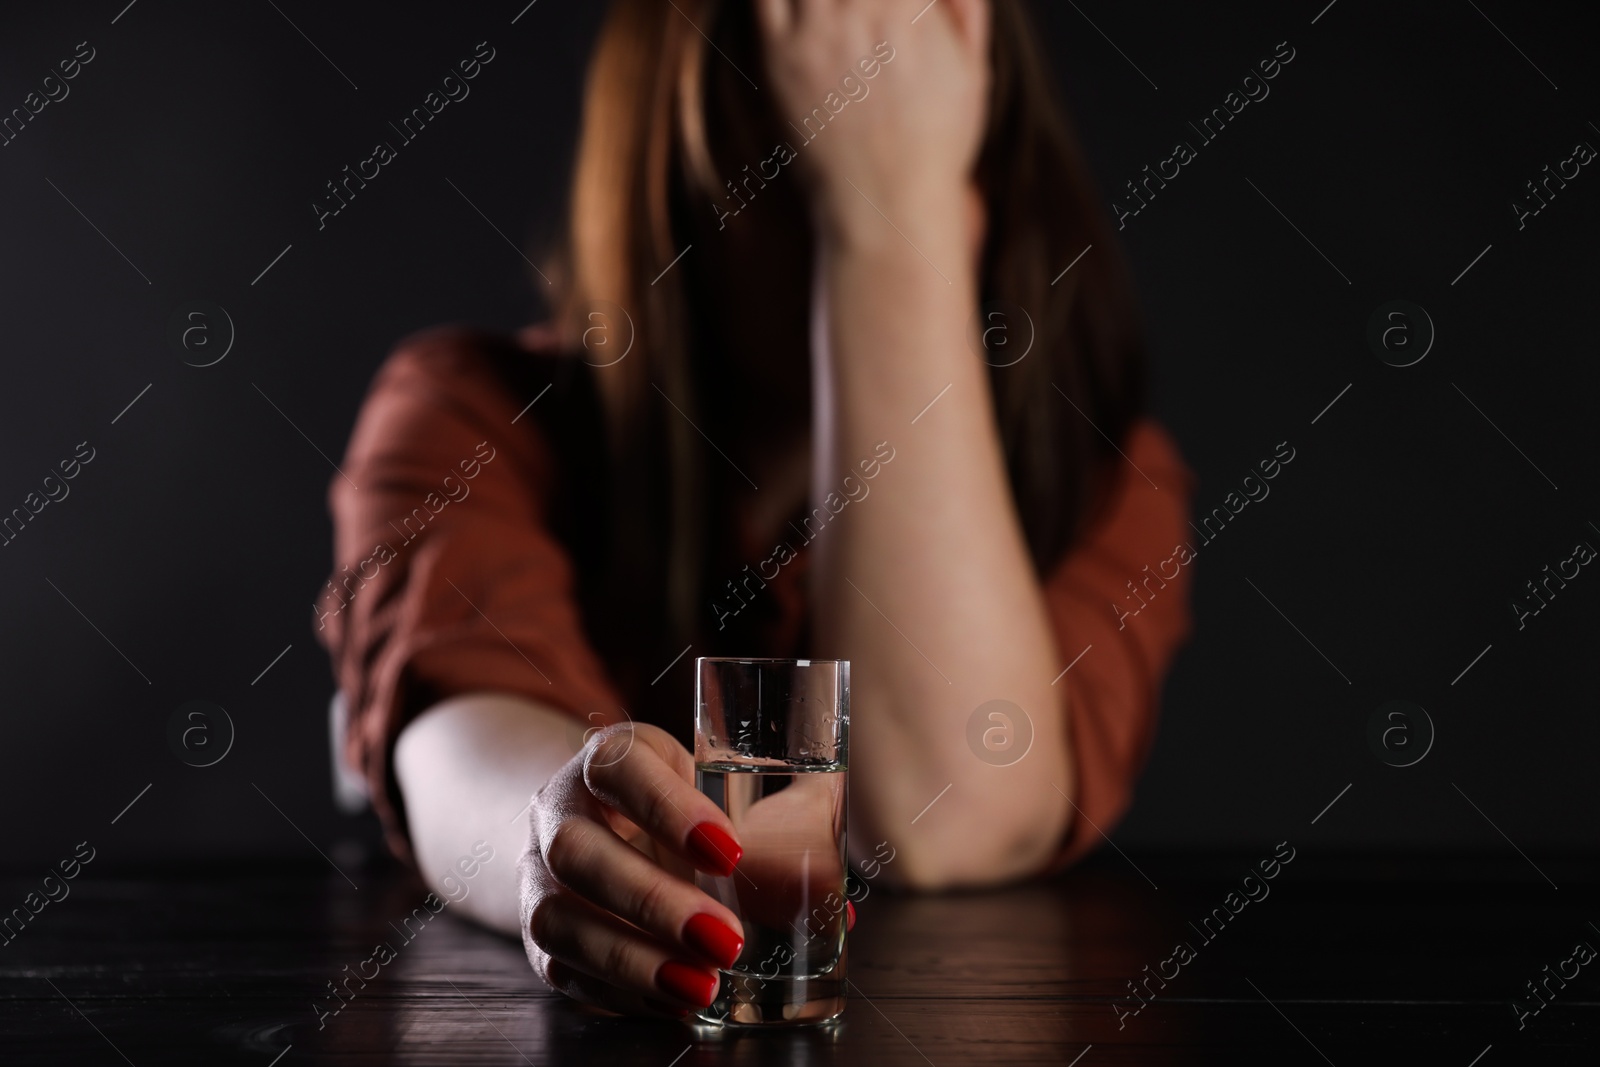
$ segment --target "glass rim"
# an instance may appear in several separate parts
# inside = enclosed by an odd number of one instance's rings
[[[711,656],[696,657],[695,662],[697,666],[704,663],[771,664],[783,664],[800,667],[838,665],[850,663],[849,659],[766,657]]]

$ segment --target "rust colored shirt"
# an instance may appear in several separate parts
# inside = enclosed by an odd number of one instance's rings
[[[576,359],[559,352],[549,331],[535,326],[510,337],[445,326],[406,338],[383,365],[370,388],[328,499],[335,526],[335,570],[316,605],[314,629],[329,653],[349,715],[343,757],[363,778],[395,852],[409,858],[404,810],[392,767],[393,746],[404,725],[430,705],[454,694],[490,691],[517,695],[573,716],[575,733],[625,717],[653,722],[690,744],[693,656],[674,663],[655,684],[623,686],[618,678],[641,676],[603,661],[588,636],[576,591],[578,538],[570,535],[572,510],[585,508],[581,492],[555,492],[559,485],[582,487],[582,453],[558,448],[561,390],[545,397],[544,388],[571,381]],[[1162,678],[1190,630],[1189,595],[1192,567],[1175,562],[1187,537],[1193,477],[1168,433],[1149,419],[1136,422],[1119,446],[1126,455],[1097,519],[1047,575],[1043,588],[1062,666],[1069,741],[1076,767],[1078,811],[1047,870],[1059,869],[1092,848],[1123,814],[1152,740]],[[805,658],[807,552],[803,550],[763,590],[764,610],[740,655]],[[771,549],[740,533],[752,565]]]

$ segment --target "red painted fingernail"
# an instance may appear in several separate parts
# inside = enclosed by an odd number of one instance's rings
[[[698,865],[721,876],[731,875],[744,851],[727,833],[714,823],[702,822],[694,827],[689,833],[686,844],[688,850]]]
[[[739,957],[745,940],[729,926],[710,914],[702,913],[691,918],[684,927],[683,938],[687,945],[722,967],[731,967]]]
[[[856,922],[856,910],[852,901],[847,901],[847,932],[853,929]]]
[[[664,992],[695,1007],[706,1007],[710,1005],[718,985],[718,979],[700,968],[676,961],[670,960],[662,964],[656,979],[658,987]]]

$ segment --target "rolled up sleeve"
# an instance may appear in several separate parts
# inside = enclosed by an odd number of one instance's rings
[[[584,630],[576,595],[573,563],[549,524],[550,486],[558,474],[552,451],[536,420],[519,416],[519,402],[465,331],[441,330],[407,340],[382,366],[362,407],[339,474],[330,481],[329,504],[335,527],[335,568],[317,603],[313,627],[329,653],[349,713],[342,757],[362,776],[396,854],[409,857],[404,808],[391,763],[395,741],[406,725],[430,705],[457,694],[487,692],[517,695],[573,715],[577,730],[622,720],[626,714]]]
[[[1060,848],[1045,871],[1057,871],[1083,856],[1109,835],[1127,808],[1154,737],[1162,683],[1173,658],[1191,633],[1190,596],[1194,563],[1177,549],[1188,542],[1194,478],[1170,436],[1156,422],[1136,422],[1123,446],[1126,456],[1099,518],[1049,575],[1045,588],[1048,611],[1064,663],[1071,665],[1059,682],[1066,688],[1067,733],[1076,775],[1075,811]]]

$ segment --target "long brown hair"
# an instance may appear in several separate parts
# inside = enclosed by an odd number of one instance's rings
[[[557,281],[556,323],[576,351],[603,321],[610,345],[604,364],[627,342],[627,357],[596,370],[611,459],[606,617],[629,632],[594,633],[597,645],[636,654],[618,658],[625,673],[639,655],[680,647],[708,629],[717,542],[717,504],[732,473],[701,437],[719,401],[714,367],[733,357],[724,326],[731,302],[758,316],[774,336],[805,336],[810,295],[805,285],[752,287],[745,277],[750,247],[792,265],[790,276],[808,282],[811,230],[796,175],[774,178],[730,225],[728,180],[739,179],[795,131],[754,85],[765,79],[759,37],[750,0],[614,0],[591,61],[573,183],[568,239],[551,268]],[[1057,104],[1022,0],[993,0],[992,96],[977,178],[988,211],[978,299],[986,309],[1000,302],[1025,309],[1036,334],[1030,355],[1009,366],[990,366],[992,393],[1012,490],[1034,564],[1042,574],[1071,546],[1101,498],[1114,449],[1143,405],[1144,356],[1128,272],[1063,110]]]

